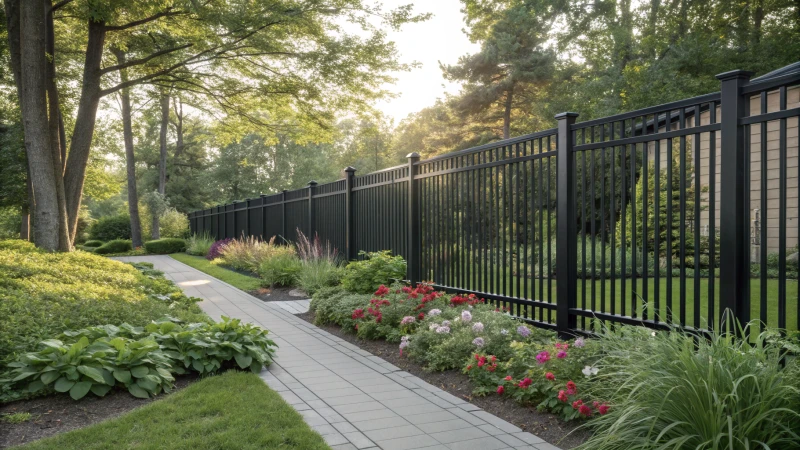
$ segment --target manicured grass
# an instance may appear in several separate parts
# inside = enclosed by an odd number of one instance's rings
[[[223,281],[245,291],[250,291],[255,290],[261,287],[261,280],[235,272],[226,268],[213,264],[202,256],[195,256],[182,253],[171,254],[171,257],[198,270]]]
[[[22,448],[63,450],[68,449],[240,449],[329,449],[320,435],[313,431],[296,411],[256,375],[242,372],[228,372],[222,375],[208,378],[163,399],[149,404],[115,419],[32,443]]]

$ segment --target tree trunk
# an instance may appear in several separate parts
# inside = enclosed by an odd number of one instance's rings
[[[105,23],[90,20],[88,24],[88,40],[83,75],[81,94],[64,174],[64,180],[68,218],[68,228],[70,236],[73,240],[77,229],[77,223],[86,171],[100,97],[101,64],[106,30]]]
[[[46,13],[45,22],[45,52],[50,57],[46,59],[46,70],[45,74],[49,115],[48,129],[50,142],[50,150],[53,161],[53,176],[56,188],[56,199],[58,203],[58,225],[59,251],[70,251],[72,240],[68,228],[68,224],[63,175],[63,168],[60,138],[60,112],[57,88],[55,81],[55,66],[54,55],[55,51],[52,6],[51,0],[41,0]]]
[[[10,60],[13,77],[18,96],[22,94],[21,78],[20,18],[19,0],[5,0],[6,28],[8,36]],[[26,157],[26,168],[27,202],[22,205],[21,214],[21,218],[20,239],[30,241],[32,236],[31,229],[30,212],[34,207],[34,197],[31,176],[30,161]]]
[[[167,142],[167,133],[169,124],[170,102],[169,94],[163,92],[160,97],[161,114],[160,143],[159,175],[158,188],[158,192],[163,195],[165,194],[166,176]],[[152,239],[160,239],[159,220],[159,216],[156,211],[152,211]]]
[[[131,228],[131,235],[132,245],[134,248],[141,247],[143,243],[142,241],[141,224],[138,206],[138,197],[135,167],[135,160],[132,130],[132,122],[130,100],[130,92],[128,88],[120,90],[121,111],[123,127],[123,133],[126,157],[127,186],[128,192],[128,205]],[[117,48],[112,48],[112,51],[116,57],[118,64],[123,65],[126,59],[124,52]],[[126,83],[128,79],[127,69],[121,69],[120,74],[121,82]]]
[[[24,1],[20,6],[20,36],[25,36],[24,40],[20,39],[20,79],[21,90],[19,94],[24,130],[24,138],[34,191],[35,199],[34,213],[35,227],[34,240],[37,247],[56,252],[59,248],[58,220],[59,215],[53,163],[48,132],[46,93],[45,20],[44,1]]]

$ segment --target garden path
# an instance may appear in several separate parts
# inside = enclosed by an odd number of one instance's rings
[[[183,289],[187,295],[202,298],[200,307],[216,320],[222,315],[247,321],[268,329],[279,346],[275,363],[261,373],[261,378],[299,412],[310,426],[320,433],[334,450],[358,449],[493,450],[507,449],[558,450],[555,446],[505,421],[406,372],[378,357],[294,316],[294,308],[283,307],[276,302],[264,302],[230,285],[166,256],[115,257],[121,261],[150,262]]]

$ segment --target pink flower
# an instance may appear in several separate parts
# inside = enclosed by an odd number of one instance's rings
[[[587,417],[591,416],[591,409],[586,405],[582,405],[578,407],[580,414]]]
[[[567,357],[567,352],[563,350],[562,350],[557,353],[557,358],[559,359],[563,359]]]
[[[364,310],[362,309],[356,309],[352,314],[351,318],[355,320],[358,319],[365,317],[364,316]]]
[[[374,294],[376,296],[381,297],[386,294],[389,293],[389,289],[385,286],[383,285],[382,284]]]
[[[579,399],[579,400],[574,401],[572,404],[573,409],[578,409],[582,406],[584,406],[582,400]]]
[[[509,375],[505,377],[504,380],[507,381],[511,381],[512,379],[513,378]]]
[[[577,392],[577,388],[574,382],[572,381],[568,381],[566,385],[567,389],[567,393],[570,395],[575,395]]]
[[[563,402],[567,402],[568,399],[567,396],[566,392],[564,390],[560,390],[557,397],[559,401]]]
[[[541,351],[536,357],[537,360],[539,364],[544,364],[548,361],[550,360],[550,356],[549,352],[545,351]]]
[[[532,384],[532,379],[526,377],[524,379],[520,381],[518,385],[519,387],[524,389],[528,387]]]
[[[499,385],[496,392],[500,395],[503,395],[504,391],[504,386],[500,385],[500,387]]]
[[[545,377],[547,380],[554,381],[555,379],[555,377],[553,373],[551,372],[547,372],[545,375]]]
[[[600,415],[604,415],[608,413],[609,407],[607,404],[602,404],[598,406],[597,409]]]

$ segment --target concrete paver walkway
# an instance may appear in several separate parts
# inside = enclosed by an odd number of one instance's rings
[[[118,257],[123,261],[150,262],[183,289],[187,295],[202,298],[201,308],[216,320],[223,315],[248,321],[268,329],[279,346],[275,362],[260,376],[303,416],[308,424],[320,433],[334,450],[371,449],[399,450],[406,449],[497,450],[504,449],[559,450],[554,446],[499,418],[412,375],[358,347],[294,316],[297,312],[273,302],[263,302],[250,295],[167,256]]]

